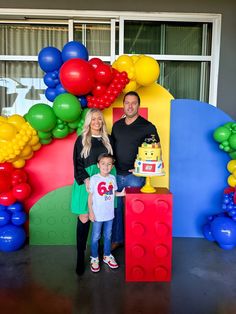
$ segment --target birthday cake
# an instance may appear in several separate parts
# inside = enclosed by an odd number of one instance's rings
[[[138,153],[134,166],[135,168],[134,173],[135,175],[146,176],[157,176],[164,175],[163,167],[163,162],[161,159],[161,148],[160,148],[158,143],[157,143],[154,135],[152,135],[151,138],[146,138],[144,142],[142,143],[141,147],[138,148]]]

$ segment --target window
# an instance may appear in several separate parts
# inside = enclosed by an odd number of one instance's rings
[[[95,24],[96,23],[81,23],[77,24],[75,21],[74,26],[74,40],[82,42],[85,45],[89,52],[90,56],[97,56],[101,58],[102,57],[109,56],[110,58],[111,50],[111,27],[110,23],[103,23],[99,22]]]
[[[68,40],[68,27],[60,25],[38,24],[5,23],[0,25],[1,42],[0,47],[0,100],[3,114],[10,114],[14,113],[25,114],[33,104],[47,101],[44,95],[45,90],[45,86],[43,82],[43,77],[44,73],[40,68],[37,61],[37,57],[40,50],[47,46],[54,46],[61,49]]]
[[[81,41],[87,47],[90,57],[100,57],[104,62],[111,63],[121,54],[144,54],[149,55],[156,59],[160,66],[160,75],[157,81],[176,98],[190,98],[209,102],[216,106],[219,59],[220,38],[221,16],[216,14],[199,14],[155,13],[151,14],[132,12],[73,11],[47,10],[17,10],[3,9],[0,14],[3,19],[0,24],[1,41],[0,46],[0,97],[2,114],[10,115],[14,113],[25,114],[33,104],[41,102],[51,104],[45,97],[44,92],[46,87],[43,81],[44,72],[40,69],[37,60],[38,53],[43,47],[54,46],[61,50],[65,43],[71,40]],[[3,20],[4,14],[13,19]],[[15,16],[22,20],[14,20]]]

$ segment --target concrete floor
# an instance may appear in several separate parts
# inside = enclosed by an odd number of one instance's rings
[[[127,283],[124,279],[124,251],[121,247],[114,253],[121,266],[116,270],[109,269],[107,265],[103,265],[100,273],[95,274],[91,272],[88,265],[83,277],[78,277],[74,271],[76,252],[74,246],[26,246],[19,251],[6,253],[0,251],[0,314],[92,314],[133,314],[196,314],[236,314],[236,248],[229,251],[222,250],[214,243],[209,242],[204,239],[173,238],[173,268],[172,281],[168,283],[159,282],[153,283]],[[87,257],[89,261],[89,251]]]

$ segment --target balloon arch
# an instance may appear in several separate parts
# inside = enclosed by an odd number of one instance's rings
[[[38,61],[40,68],[45,72],[43,80],[46,86],[45,96],[53,105],[41,103],[33,105],[23,117],[16,114],[9,117],[0,116],[0,247],[0,251],[13,251],[18,249],[25,243],[26,233],[23,227],[27,220],[27,215],[24,210],[24,202],[30,197],[31,191],[28,175],[24,168],[26,164],[42,146],[50,144],[55,139],[64,138],[74,132],[81,133],[88,108],[98,108],[102,110],[111,106],[120,94],[136,89],[142,86],[148,86],[157,81],[159,74],[159,64],[152,58],[144,55],[136,56],[122,55],[112,65],[108,65],[98,58],[89,58],[88,50],[81,42],[71,41],[66,44],[61,51],[55,47],[45,47],[39,52]]]

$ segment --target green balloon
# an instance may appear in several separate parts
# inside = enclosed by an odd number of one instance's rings
[[[69,134],[73,133],[75,130],[76,129],[70,128],[69,129]]]
[[[40,139],[48,139],[52,137],[52,133],[50,132],[46,132],[38,131],[38,135]]]
[[[53,109],[57,117],[62,120],[68,122],[72,122],[78,119],[82,112],[81,105],[78,99],[74,95],[67,93],[63,93],[65,94],[61,94],[56,97],[53,103]]]
[[[230,136],[228,141],[229,141],[230,148],[231,147],[234,151],[236,148],[236,134],[234,134]]]
[[[65,125],[64,127],[64,124],[58,124],[57,127],[57,129],[61,129],[60,130],[64,129]]]
[[[77,135],[81,135],[82,131],[82,128],[80,126],[79,129],[78,127],[76,131]]]
[[[89,110],[89,108],[85,108],[82,112],[82,113],[79,120],[77,127],[77,131],[76,131],[79,136],[82,132],[85,120],[86,115]]]
[[[224,123],[224,127],[225,127],[231,130],[234,123],[235,122],[229,122],[225,124]]]
[[[38,131],[46,132],[51,130],[55,127],[57,119],[53,110],[49,105],[41,103],[38,104],[36,104],[31,107],[26,115],[26,120],[30,123],[32,127]]]
[[[57,127],[53,129],[52,133],[54,138],[62,138],[66,137],[69,133],[69,129],[68,126],[66,126],[62,129],[57,128]]]
[[[215,140],[215,141],[220,142],[227,140],[231,134],[231,132],[229,128],[222,126],[218,128],[214,131],[214,132],[213,136]]]
[[[45,139],[40,139],[40,143],[44,145],[50,144],[52,141],[52,136],[51,138]]]
[[[225,148],[225,146],[229,146],[229,142],[228,141],[224,141],[221,143]]]
[[[85,119],[86,115],[89,110],[89,108],[85,108],[84,110],[83,108],[81,115],[81,119]]]
[[[77,128],[79,123],[81,119],[79,119],[73,122],[68,123],[68,126],[73,129],[76,129]]]
[[[229,156],[232,158],[230,159],[236,160],[236,151],[234,151],[229,154]]]

